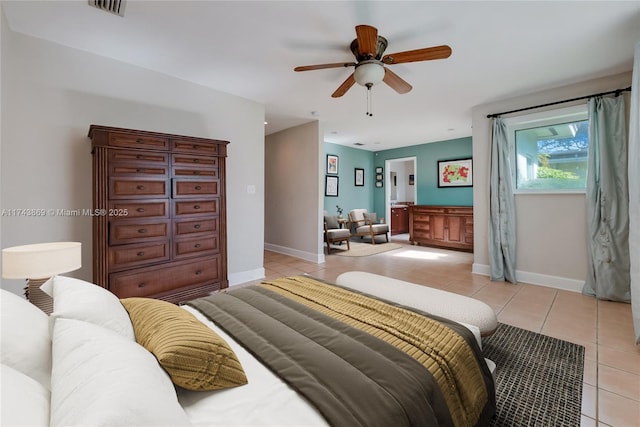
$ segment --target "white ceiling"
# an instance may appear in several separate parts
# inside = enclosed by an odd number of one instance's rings
[[[540,1],[536,2],[440,1],[347,1],[128,1],[123,18],[90,7],[85,0],[67,1],[2,1],[10,29],[157,71],[266,104],[266,134],[314,120],[321,120],[327,142],[349,145],[363,143],[362,148],[372,151],[471,136],[471,109],[474,105],[631,70],[635,40],[640,39],[640,1]],[[334,99],[330,96],[352,71],[351,67],[294,73],[294,66],[354,61],[349,48],[358,24],[374,25],[389,43],[386,53],[390,53],[445,44],[453,49],[450,59],[394,65],[390,68],[414,87],[408,94],[400,95],[384,84],[372,88],[373,117],[366,116],[366,88],[355,85],[343,97]]]

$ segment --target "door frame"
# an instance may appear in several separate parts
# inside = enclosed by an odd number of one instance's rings
[[[385,220],[389,225],[389,229],[391,232],[391,205],[390,201],[391,187],[391,168],[393,163],[413,161],[414,181],[413,189],[414,195],[413,199],[415,204],[417,204],[418,177],[417,162],[417,156],[406,157],[385,160],[384,184],[385,186]]]

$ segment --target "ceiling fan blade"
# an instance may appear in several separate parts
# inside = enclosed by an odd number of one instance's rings
[[[358,49],[361,55],[372,58],[376,56],[377,51],[378,39],[378,30],[374,27],[367,25],[359,25],[355,27],[356,31],[357,38],[358,44]]]
[[[340,97],[344,95],[355,83],[355,78],[353,72],[336,90],[331,96],[334,98]]]
[[[444,45],[401,52],[385,55],[381,60],[386,64],[393,64],[413,62],[430,60],[443,59],[448,58],[452,52],[451,47]]]
[[[357,65],[353,62],[340,62],[342,63],[320,64],[318,65],[300,66],[294,68],[294,71],[306,71],[322,69],[347,67]]]
[[[412,90],[412,86],[396,74],[387,68],[385,68],[385,75],[383,79],[384,82],[400,94],[406,93]]]

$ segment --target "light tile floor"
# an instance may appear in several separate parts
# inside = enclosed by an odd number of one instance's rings
[[[346,271],[359,270],[380,274],[473,297],[485,302],[494,309],[500,322],[541,333],[583,345],[586,349],[581,426],[640,427],[640,347],[635,346],[630,304],[601,301],[576,293],[528,284],[513,285],[505,282],[491,282],[488,277],[471,273],[473,254],[408,245],[400,249],[367,257],[347,257],[336,255],[327,256],[325,264],[317,264],[282,254],[266,251],[264,262],[267,279],[306,273],[318,278],[334,281],[339,274]],[[392,236],[392,242],[407,243],[407,235]]]

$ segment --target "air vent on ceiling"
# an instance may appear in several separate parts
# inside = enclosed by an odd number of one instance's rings
[[[126,0],[88,0],[89,5],[97,8],[114,14],[123,17],[126,4]]]
[[[359,142],[355,142],[357,143],[353,143],[353,145],[358,146],[362,146],[366,144]]]

